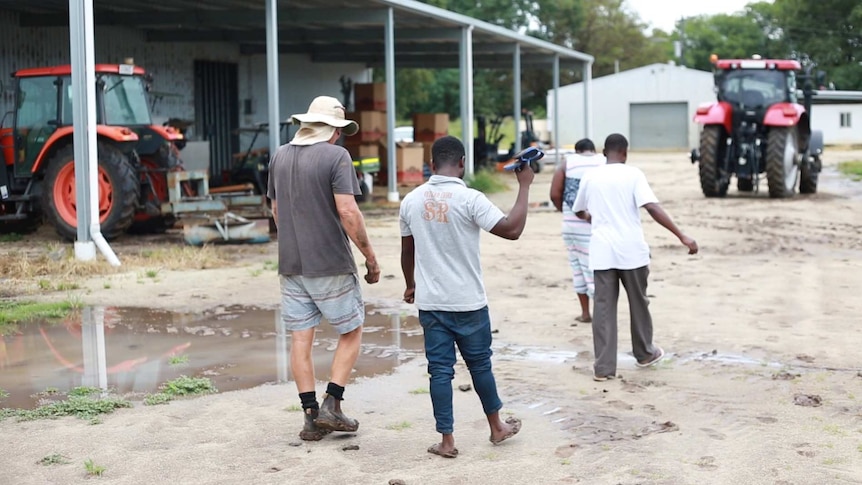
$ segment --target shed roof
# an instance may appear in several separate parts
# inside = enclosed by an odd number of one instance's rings
[[[318,0],[314,1],[280,0],[278,4],[279,48],[282,53],[308,54],[313,62],[351,62],[376,67],[384,65],[384,29],[389,7],[393,8],[396,67],[458,67],[462,28],[472,27],[474,66],[478,68],[511,68],[515,44],[520,45],[522,66],[548,65],[559,55],[561,67],[575,69],[594,60],[592,56],[463,15],[411,0]],[[142,29],[148,42],[225,42],[239,44],[241,53],[252,54],[265,52],[265,0],[148,0],[94,0],[95,24]],[[68,0],[0,0],[0,9],[20,12],[20,25],[28,27],[68,26]]]

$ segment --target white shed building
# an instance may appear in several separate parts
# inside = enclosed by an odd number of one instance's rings
[[[698,144],[698,127],[692,120],[698,105],[714,99],[713,78],[711,73],[668,64],[653,64],[594,79],[591,86],[592,92],[593,139],[599,146],[606,136],[613,133],[621,133],[629,139],[632,149],[690,149]],[[582,113],[584,83],[577,83],[559,88],[559,104],[562,108],[559,116],[561,145],[565,147],[573,144],[586,133]],[[553,91],[548,96],[548,120],[553,120]]]

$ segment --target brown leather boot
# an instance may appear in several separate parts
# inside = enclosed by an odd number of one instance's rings
[[[340,401],[327,394],[326,394],[322,403],[317,418],[312,421],[317,427],[332,431],[351,432],[357,432],[359,424],[357,420],[348,417],[342,413],[340,406]]]
[[[299,434],[300,438],[305,441],[318,441],[331,432],[331,430],[321,428],[315,425],[314,421],[318,414],[317,410],[310,409],[306,409],[304,415],[304,426],[302,430]]]

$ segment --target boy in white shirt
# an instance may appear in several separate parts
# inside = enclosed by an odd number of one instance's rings
[[[595,299],[592,326],[595,352],[594,381],[604,381],[616,376],[617,360],[617,306],[620,280],[626,290],[630,308],[633,353],[640,368],[657,364],[664,356],[664,350],[652,344],[653,329],[646,290],[650,260],[649,247],[645,240],[641,224],[639,208],[643,207],[655,221],[673,233],[689,250],[689,254],[697,254],[698,248],[696,241],[682,233],[659,204],[642,171],[637,168],[626,165],[628,142],[622,134],[611,134],[605,141],[603,153],[608,164],[592,169],[583,177],[573,208],[576,215],[592,224],[590,247],[590,269],[594,271]]]

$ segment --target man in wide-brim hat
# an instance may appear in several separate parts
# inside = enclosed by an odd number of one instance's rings
[[[280,147],[270,161],[268,193],[278,231],[279,273],[281,292],[281,315],[284,328],[292,333],[290,354],[291,364],[304,414],[304,426],[299,436],[304,440],[319,440],[331,431],[356,432],[359,423],[341,412],[344,389],[359,353],[365,310],[350,241],[356,245],[366,259],[366,281],[372,285],[379,280],[380,270],[365,228],[364,219],[354,198],[361,193],[352,160],[346,149],[335,144],[342,135],[352,136],[360,129],[355,121],[345,119],[345,109],[336,98],[320,96],[313,100],[306,113],[291,116],[291,121],[300,123],[300,128],[290,143]],[[324,317],[339,335],[339,342],[333,357],[329,382],[321,406],[317,402],[312,352],[315,330]]]

